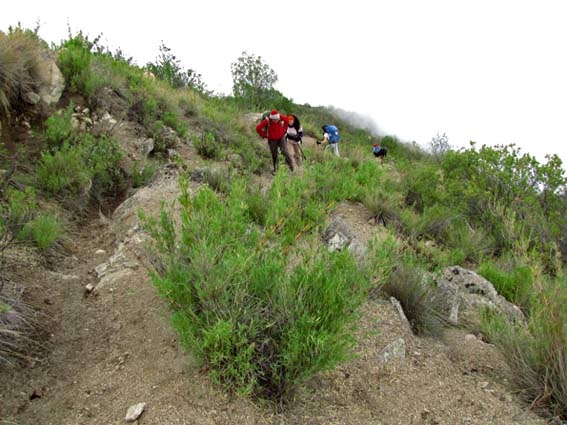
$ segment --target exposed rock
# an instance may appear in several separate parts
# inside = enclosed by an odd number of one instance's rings
[[[396,298],[392,297],[390,297],[390,301],[397,311],[399,315],[402,322],[411,332],[411,326],[406,316],[400,303]]]
[[[382,363],[388,362],[393,359],[405,359],[405,352],[406,348],[404,339],[399,338],[389,344],[383,349],[378,353],[378,361]]]
[[[46,53],[43,57],[43,63],[39,64],[37,71],[38,72],[37,79],[40,83],[38,90],[38,93],[41,100],[45,105],[49,105],[56,104],[60,99],[65,87],[65,81],[63,75],[50,55]]]
[[[37,93],[33,92],[29,91],[31,92],[26,92],[22,94],[22,99],[27,103],[33,105],[37,104],[41,99],[41,98]]]
[[[347,248],[359,262],[365,259],[366,253],[366,247],[354,236],[353,232],[346,223],[340,216],[336,216],[332,221],[325,231],[323,233],[322,238],[327,245],[329,252],[340,251]]]
[[[140,143],[139,148],[140,151],[144,157],[148,156],[154,149],[154,142],[153,138],[146,138]]]
[[[470,318],[474,314],[471,310],[475,310],[479,307],[488,307],[496,310],[504,314],[511,319],[520,321],[524,321],[525,317],[520,308],[506,300],[505,298],[498,294],[494,287],[490,282],[474,272],[458,266],[453,266],[445,269],[440,277],[436,279],[438,293],[445,297],[450,308],[450,321],[457,325],[459,312]]]
[[[126,415],[125,420],[128,422],[132,422],[137,420],[143,412],[147,403],[143,403],[138,403],[129,407]]]

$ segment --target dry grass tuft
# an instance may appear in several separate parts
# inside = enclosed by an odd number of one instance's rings
[[[16,296],[8,296],[0,293],[0,366],[12,366],[21,363],[29,363],[35,361],[42,347],[40,325],[40,314],[29,305],[22,301]]]
[[[21,30],[17,30],[7,35],[0,31],[0,116],[4,115],[9,116],[10,111],[16,102],[21,96],[34,88],[34,81],[43,74],[41,56],[43,50],[39,39],[33,34]]]

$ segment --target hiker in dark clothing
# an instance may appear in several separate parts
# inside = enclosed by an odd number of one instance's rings
[[[294,165],[297,166],[301,165],[303,154],[301,147],[303,132],[299,119],[295,115],[291,114],[288,117],[289,121],[289,125],[287,129],[286,136],[288,150],[294,162]]]
[[[383,159],[386,157],[388,149],[384,147],[381,147],[377,144],[373,144],[373,153],[374,157]]]
[[[270,112],[269,116],[261,121],[256,127],[256,132],[263,138],[267,139],[271,153],[273,165],[273,174],[275,174],[277,170],[278,158],[278,147],[280,148],[285,158],[287,164],[292,172],[294,171],[293,162],[287,150],[286,135],[287,129],[289,125],[289,117],[280,113],[275,109]]]

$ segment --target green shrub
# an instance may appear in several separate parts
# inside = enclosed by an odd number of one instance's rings
[[[208,184],[210,188],[217,192],[222,193],[230,193],[230,184],[231,184],[229,172],[227,170],[217,169],[206,169],[204,173],[204,183]]]
[[[150,182],[156,173],[158,169],[158,163],[151,161],[144,164],[140,170],[137,163],[134,164],[131,174],[131,183],[133,188],[138,188],[143,186]]]
[[[64,76],[66,81],[71,89],[77,92],[86,93],[89,79],[92,77],[90,68],[91,60],[91,52],[92,44],[81,32],[75,36],[70,38],[62,44],[58,57],[58,66]]]
[[[72,144],[66,141],[58,150],[43,153],[36,172],[39,186],[44,190],[53,194],[64,194],[75,195],[92,189],[94,195],[101,194],[122,188],[124,181],[119,163],[122,157],[121,151],[116,141],[106,136],[96,138],[90,134],[84,134]]]
[[[45,122],[45,127],[44,136],[50,148],[57,148],[63,145],[64,142],[72,143],[74,140],[74,131],[72,123],[72,117],[74,106],[72,102],[60,113],[51,115]]]
[[[183,138],[187,136],[188,127],[187,123],[183,122],[176,113],[170,111],[166,111],[163,115],[161,119],[164,124],[175,130],[178,135]]]
[[[244,202],[246,189],[242,182],[234,181],[231,193],[222,201],[210,188],[204,187],[190,200],[186,183],[182,183],[183,194],[180,199],[182,208],[180,233],[175,230],[174,218],[163,208],[159,219],[146,217],[140,212],[143,225],[155,239],[162,260],[152,278],[161,293],[168,300],[173,311],[173,322],[184,346],[194,352],[209,365],[212,377],[232,391],[271,400],[287,401],[299,385],[319,371],[330,369],[346,358],[353,343],[353,330],[358,308],[366,297],[366,283],[369,279],[348,252],[334,253],[315,249],[317,236],[308,238],[303,249],[294,252],[305,261],[289,270],[290,254],[275,238],[269,248],[260,249],[265,239],[251,220],[248,205]]]
[[[82,138],[81,144],[83,151],[83,162],[93,180],[92,189],[94,193],[104,193],[118,190],[123,187],[124,181],[122,171],[119,164],[122,158],[122,154],[118,142],[111,138],[104,136],[96,138],[88,134]]]
[[[529,267],[520,265],[515,267],[509,271],[499,270],[493,262],[485,262],[478,267],[477,272],[493,284],[498,293],[514,304],[518,304],[524,307],[528,306],[529,295],[533,287],[534,279],[531,271]]]
[[[193,144],[196,149],[198,154],[202,157],[206,159],[220,159],[222,155],[223,151],[222,147],[216,139],[214,135],[210,132],[206,132],[199,138],[193,138]]]
[[[44,190],[52,194],[77,194],[87,189],[90,183],[91,171],[85,167],[84,158],[84,149],[78,145],[71,145],[65,142],[60,149],[53,153],[47,152],[43,153],[36,172],[39,186]]]
[[[268,212],[269,204],[269,200],[268,195],[260,190],[261,189],[251,190],[249,189],[246,194],[246,202],[248,206],[248,213],[252,221],[257,224],[262,226],[266,224],[266,219]]]
[[[8,245],[14,242],[19,235],[23,228],[33,217],[37,209],[37,205],[35,199],[35,191],[28,187],[23,192],[12,188],[8,188],[4,198],[0,204],[0,251]]]
[[[156,120],[159,109],[157,100],[152,97],[147,97],[143,102],[143,115],[142,122],[146,125],[148,125]]]
[[[61,234],[61,226],[56,217],[48,214],[41,214],[25,225],[22,232],[22,237],[33,241],[38,248],[42,249],[46,249],[53,245],[60,236]]]

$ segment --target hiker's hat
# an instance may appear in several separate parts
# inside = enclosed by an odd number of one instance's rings
[[[278,111],[275,109],[273,110],[272,110],[269,116],[269,119],[272,120],[278,120],[280,119],[280,115]]]

